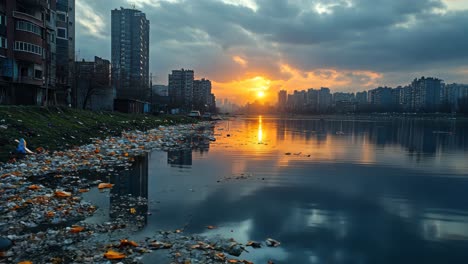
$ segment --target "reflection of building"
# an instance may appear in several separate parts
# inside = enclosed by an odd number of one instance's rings
[[[192,165],[192,150],[193,149],[189,148],[188,149],[184,149],[178,150],[168,151],[167,162],[172,165],[178,165],[182,166],[187,165]]]
[[[111,181],[114,185],[111,191],[111,196],[110,200],[111,206],[111,218],[124,217],[130,220],[139,220],[144,222],[143,225],[147,224],[147,218],[148,206],[147,202],[148,196],[148,155],[145,156],[137,157],[136,156],[135,161],[130,170],[125,170],[118,174],[111,177]],[[138,197],[142,197],[146,201],[138,203]],[[130,213],[131,208],[135,208],[135,214]]]
[[[149,34],[150,22],[146,18],[145,14],[138,10],[121,8],[120,10],[116,9],[112,11],[112,28],[111,32],[112,52],[112,82],[116,90],[116,95],[118,99],[134,99],[143,101],[147,101],[150,95],[149,78]]]

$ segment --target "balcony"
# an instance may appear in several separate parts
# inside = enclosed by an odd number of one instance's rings
[[[34,24],[43,28],[44,26],[41,18],[40,17],[36,17],[32,15],[26,13],[15,11],[13,11],[13,17],[16,18],[28,21]]]
[[[27,84],[32,85],[41,86],[43,85],[43,81],[44,80],[35,78],[28,76],[19,76],[17,82],[18,83]]]
[[[47,0],[17,0],[18,4],[24,4],[28,6],[28,7],[35,8],[46,8],[48,7]]]

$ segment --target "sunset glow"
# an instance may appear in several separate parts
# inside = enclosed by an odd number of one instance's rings
[[[233,102],[241,104],[257,101],[272,104],[276,103],[278,91],[283,89],[292,92],[295,90],[299,90],[311,88],[332,87],[335,91],[346,90],[358,79],[364,88],[370,88],[378,85],[378,84],[384,76],[380,73],[371,71],[353,70],[355,71],[348,70],[328,69],[324,68],[311,71],[303,71],[285,63],[278,63],[279,74],[276,77],[267,73],[260,75],[254,75],[248,72],[245,78],[229,82],[213,82],[213,88],[218,98],[228,98]],[[236,64],[242,64],[240,59]]]

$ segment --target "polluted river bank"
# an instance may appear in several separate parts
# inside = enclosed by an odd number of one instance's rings
[[[114,196],[111,192],[115,184],[114,177],[132,168],[136,160],[154,150],[169,151],[201,148],[214,140],[214,123],[203,122],[195,124],[185,124],[170,126],[162,126],[146,131],[125,131],[119,136],[110,136],[104,139],[94,138],[91,143],[77,147],[32,155],[16,162],[0,164],[0,236],[12,244],[0,245],[0,263],[142,263],[144,257],[155,252],[165,255],[170,263],[253,263],[240,257],[244,251],[264,246],[276,247],[281,244],[270,237],[261,242],[252,241],[242,244],[228,237],[206,237],[185,232],[185,226],[172,230],[154,230],[153,235],[135,239],[131,235],[143,227],[147,216],[148,201],[145,197],[131,196]],[[117,206],[112,207],[108,221],[89,221],[100,207],[85,198],[87,193],[96,190],[105,197],[110,197]],[[217,228],[207,224],[206,229]]]

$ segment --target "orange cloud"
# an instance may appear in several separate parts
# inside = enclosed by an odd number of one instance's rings
[[[267,101],[272,100],[271,93],[268,92],[270,89],[272,81],[260,76],[256,76],[256,77],[224,83],[213,81],[213,88],[217,98],[229,98],[231,102],[243,103],[256,100]],[[257,97],[259,91],[264,92],[265,96],[261,98]]]
[[[235,62],[241,65],[241,66],[245,66],[243,67],[247,66],[248,62],[248,61],[239,56],[233,56],[232,58],[234,62]]]

